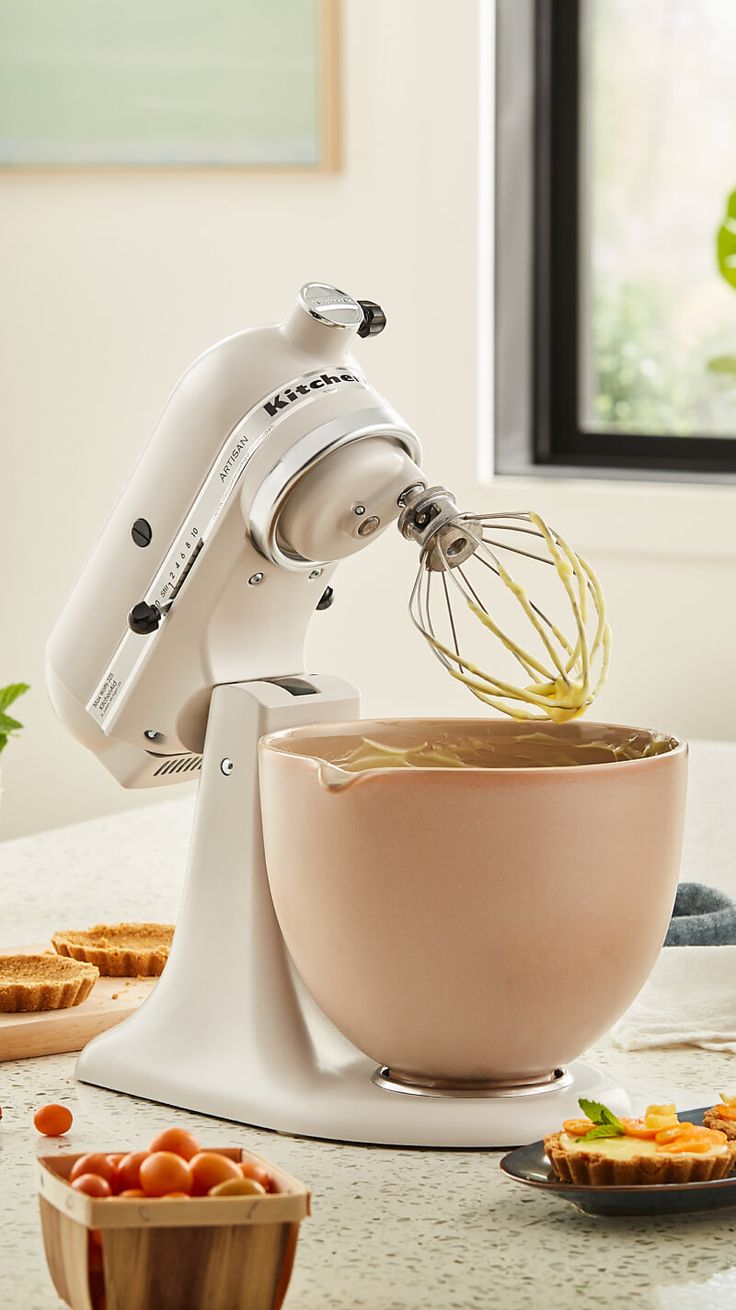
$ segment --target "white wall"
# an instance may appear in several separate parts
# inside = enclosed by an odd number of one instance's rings
[[[498,482],[481,488],[475,476],[477,264],[476,256],[478,15],[475,4],[445,0],[344,0],[344,169],[335,177],[258,177],[245,174],[32,174],[0,177],[0,413],[2,417],[2,514],[0,682],[26,678],[34,690],[17,708],[28,729],[3,755],[3,838],[158,799],[166,792],[125,793],[60,729],[47,703],[43,686],[43,644],[53,620],[175,378],[197,353],[232,330],[282,316],[302,281],[321,278],[382,302],[388,309],[389,329],[361,349],[372,379],[421,434],[429,477],[452,486],[469,509],[533,503],[594,558],[604,578],[616,640],[611,679],[599,702],[601,715],[713,737],[736,735],[736,696],[728,678],[736,650],[734,491],[653,486]],[[405,607],[416,554],[392,532],[338,572],[333,610],[316,617],[309,643],[310,667],[342,673],[363,688],[366,712],[473,712],[470,702],[424,651],[406,619]]]

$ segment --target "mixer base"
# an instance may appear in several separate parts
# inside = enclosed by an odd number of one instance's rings
[[[76,1075],[83,1082],[184,1109],[292,1135],[377,1145],[450,1148],[489,1148],[526,1144],[557,1128],[564,1118],[579,1117],[578,1096],[602,1100],[620,1115],[629,1110],[627,1093],[582,1061],[571,1063],[563,1077],[534,1089],[506,1089],[506,1095],[451,1096],[446,1089],[423,1087],[419,1096],[374,1081],[375,1064],[355,1049],[327,1020],[301,986],[290,963],[272,906],[263,852],[256,746],[264,732],[301,723],[358,718],[357,692],[336,678],[310,676],[314,694],[294,698],[285,687],[267,681],[216,687],[212,695],[188,871],[172,950],[164,972],[147,1001],[127,1020],[97,1037],[80,1055]]]
[[[169,1105],[290,1135],[361,1144],[431,1148],[487,1149],[525,1145],[555,1131],[566,1118],[579,1117],[578,1097],[600,1100],[620,1116],[631,1112],[628,1094],[594,1067],[578,1061],[568,1066],[566,1085],[536,1096],[456,1097],[445,1095],[400,1095],[375,1084],[373,1064],[357,1052],[352,1060],[323,1070],[304,1070],[298,1084],[285,1085],[274,1080],[270,1087],[253,1084],[253,1072],[246,1051],[239,1056],[240,1070],[235,1072],[238,1051],[223,1052],[223,1067],[218,1071],[200,1064],[163,1071],[137,1065],[132,1050],[125,1050],[113,1039],[123,1037],[124,1024],[95,1040],[80,1058],[79,1076],[85,1081]]]

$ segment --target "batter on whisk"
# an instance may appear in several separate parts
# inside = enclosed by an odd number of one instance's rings
[[[421,549],[420,565],[408,608],[413,621],[447,671],[487,705],[516,719],[564,722],[581,716],[592,703],[607,678],[611,637],[601,585],[591,566],[535,512],[523,512],[471,515],[460,513],[450,493],[443,488],[414,487],[407,492],[399,525],[402,535],[418,542]],[[460,612],[475,617],[513,658],[526,677],[518,686],[507,677],[490,674],[462,650],[459,615],[453,603],[459,603]],[[530,598],[526,588],[509,572],[513,561],[532,561],[551,566],[571,622],[568,634]],[[527,648],[528,638],[518,639],[494,616],[499,597],[483,600],[479,592],[480,579],[472,580],[468,569],[479,564],[496,577],[507,597],[513,597],[515,614],[531,626],[536,638],[536,651]]]

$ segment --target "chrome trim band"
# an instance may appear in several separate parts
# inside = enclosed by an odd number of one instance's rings
[[[394,1075],[386,1066],[377,1069],[372,1077],[373,1084],[385,1090],[408,1095],[441,1098],[478,1099],[503,1099],[536,1096],[559,1091],[572,1084],[572,1075],[564,1068],[557,1069],[538,1079],[517,1083],[501,1081],[474,1085],[441,1080],[413,1081]]]
[[[281,511],[290,493],[304,474],[316,463],[334,451],[351,443],[368,437],[383,436],[400,444],[415,463],[420,463],[422,455],[418,439],[389,405],[384,404],[358,411],[330,420],[309,433],[292,447],[274,466],[266,476],[255,494],[249,513],[249,532],[254,545],[265,558],[286,569],[300,571],[326,566],[334,561],[310,560],[288,555],[278,543],[278,524]]]

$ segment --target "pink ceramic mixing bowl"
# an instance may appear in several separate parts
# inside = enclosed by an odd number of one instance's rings
[[[362,1051],[397,1077],[416,1082],[488,1083],[539,1080],[579,1055],[609,1029],[637,994],[657,958],[669,921],[679,874],[688,748],[675,738],[660,739],[661,753],[634,759],[615,758],[632,739],[638,749],[661,735],[587,722],[545,727],[484,720],[394,720],[308,727],[269,735],[260,745],[261,788],[266,855],[273,903],[289,952],[304,983],[327,1016]],[[357,747],[365,737],[393,747],[474,738],[493,751],[493,767],[383,769],[345,774],[331,763]]]

